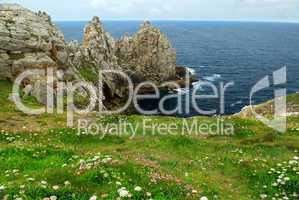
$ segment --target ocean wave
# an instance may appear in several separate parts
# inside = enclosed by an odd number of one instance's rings
[[[203,78],[204,80],[208,81],[213,82],[221,78],[221,75],[219,74],[214,74],[211,76],[207,76]]]
[[[194,89],[202,91],[204,91],[204,88],[202,87],[202,83],[204,83],[204,81],[199,81],[192,83]]]
[[[174,90],[178,93],[176,94],[182,95],[187,94],[190,90],[186,88],[178,88],[180,89],[176,89]]]
[[[243,101],[239,100],[241,101],[238,101],[234,103],[233,103],[229,106],[233,107],[237,105],[239,105],[243,103]]]
[[[215,65],[200,65],[193,68],[216,68],[220,66]]]

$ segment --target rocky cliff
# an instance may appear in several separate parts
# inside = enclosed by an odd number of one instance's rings
[[[63,35],[53,24],[50,17],[44,12],[35,13],[16,4],[10,5],[1,3],[0,8],[0,78],[13,80],[19,73],[29,68],[44,68],[49,67],[64,68],[63,64],[66,62],[67,56],[65,49],[65,44]]]
[[[65,43],[63,35],[54,24],[51,20],[50,16],[43,12],[36,13],[16,4],[0,4],[0,79],[8,79],[13,81],[17,75],[27,69],[45,69],[51,66],[56,72],[56,76],[53,80],[85,80],[97,83],[98,79],[98,72],[102,70],[116,70],[126,72],[136,84],[143,81],[152,81],[159,84],[165,81],[176,79],[176,56],[175,52],[167,38],[163,35],[159,29],[155,28],[148,22],[142,24],[139,31],[131,38],[127,35],[123,36],[121,40],[115,41],[104,29],[98,17],[94,17],[84,28],[84,37],[82,43],[76,42]],[[106,74],[103,76],[104,84],[104,96],[99,98],[105,99],[108,102],[115,98],[123,99],[126,94],[126,83],[119,75],[113,74]],[[26,94],[30,94],[36,96],[39,101],[45,103],[46,88],[45,81],[45,77],[35,77],[33,81],[31,80],[23,84],[26,90]]]
[[[67,53],[65,50],[65,43],[63,35],[55,26],[52,22],[50,16],[43,12],[35,13],[16,4],[0,4],[0,79],[8,79],[12,81],[22,72],[27,69],[45,69],[50,67],[57,71],[60,69],[66,69]],[[27,93],[36,96],[39,101],[46,104],[46,86],[45,77],[34,77],[30,80],[26,80],[27,82],[23,84],[26,87]],[[27,88],[26,84],[30,85]]]

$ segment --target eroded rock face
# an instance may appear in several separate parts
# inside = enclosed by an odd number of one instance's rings
[[[123,69],[127,69],[132,71],[136,74],[143,80],[149,80],[158,83],[175,78],[176,56],[175,51],[168,40],[165,35],[163,35],[159,29],[153,27],[149,22],[144,22],[141,26],[140,30],[131,38],[126,34],[121,40],[117,42],[117,54],[119,64]]]
[[[98,75],[100,71],[107,70],[113,70],[122,71],[117,62],[117,59],[115,55],[115,42],[113,38],[104,30],[100,21],[98,17],[94,17],[91,22],[88,23],[84,29],[84,33],[83,44],[81,45],[77,42],[71,42],[67,48],[69,53],[69,57],[68,62],[73,68],[77,70],[77,74],[83,79],[94,82],[98,82]],[[124,82],[121,77],[116,74],[110,73],[105,73],[103,76],[103,81],[107,90],[107,94],[106,95],[112,98],[116,95],[121,98],[124,94]]]
[[[26,69],[30,68],[63,67],[62,64],[67,60],[67,55],[64,49],[65,45],[64,38],[62,34],[53,24],[50,17],[44,12],[35,13],[16,4],[0,4],[0,65],[1,63],[0,72],[0,79],[9,79],[13,80],[18,74]]]
[[[144,81],[152,81],[158,84],[175,78],[176,70],[176,55],[167,38],[161,33],[159,29],[152,27],[149,22],[144,23],[136,34],[131,38],[127,35],[117,42],[105,31],[98,17],[94,17],[84,28],[84,36],[82,44],[77,42],[65,43],[63,35],[52,22],[50,16],[43,12],[35,13],[16,4],[0,4],[0,79],[9,79],[13,82],[19,74],[28,69],[42,69],[53,68],[55,74],[53,86],[58,81],[75,81],[86,80],[94,83],[98,83],[99,77],[99,72],[106,70],[114,70],[120,72],[124,72],[132,78],[134,83],[138,83]],[[103,86],[104,94],[99,93],[98,98],[111,102],[115,99],[121,100],[126,100],[127,88],[127,82],[119,75],[111,73],[107,73],[103,75]],[[40,102],[46,103],[46,82],[45,76],[40,76],[24,83],[24,94],[36,96]]]

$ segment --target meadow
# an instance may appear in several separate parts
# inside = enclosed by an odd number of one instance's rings
[[[158,116],[142,116],[138,115],[124,116],[94,117],[99,124],[115,124],[125,121],[132,124],[139,124],[145,119],[149,119],[156,123],[162,123],[166,124],[175,123],[180,127],[174,135],[149,134],[142,134],[143,131],[138,129],[135,138],[125,134],[115,134],[102,137],[84,132],[79,132],[75,129],[66,128],[65,115],[49,114],[38,116],[27,116],[16,109],[13,103],[8,100],[11,87],[10,83],[1,80],[0,88],[0,199],[34,200],[39,199],[63,200],[76,199],[84,200],[107,199],[138,199],[173,200],[187,199],[216,200],[220,199],[229,200],[250,200],[254,199],[295,200],[299,199],[299,117],[288,117],[288,127],[287,132],[282,134],[269,128],[258,121],[251,119],[242,119],[230,116],[223,117],[223,120],[234,125],[234,134],[230,136],[203,135],[194,133],[189,135],[182,134],[184,120],[179,118]],[[195,117],[187,119],[187,123],[191,123],[195,120],[199,123],[215,123],[218,117]],[[26,104],[34,107],[40,106],[34,99],[27,97],[23,99]]]

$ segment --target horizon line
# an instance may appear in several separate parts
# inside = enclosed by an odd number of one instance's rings
[[[99,19],[102,21],[124,21],[168,21],[177,22],[175,21],[182,22],[246,22],[265,23],[299,23],[299,21],[275,20],[245,20],[239,19],[241,20],[229,19],[111,19],[108,18],[104,19]],[[54,22],[87,22],[91,20],[92,19],[53,19]]]

